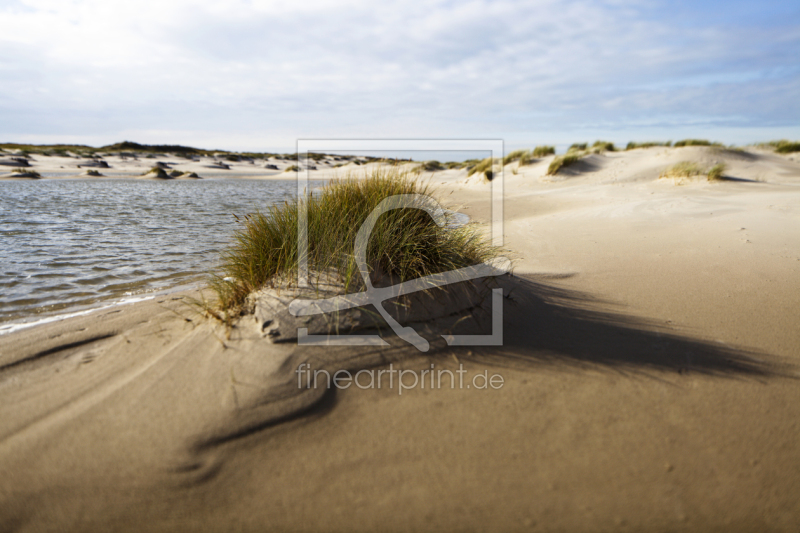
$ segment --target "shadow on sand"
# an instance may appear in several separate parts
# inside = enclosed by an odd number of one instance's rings
[[[283,364],[280,373],[286,376],[285,384],[273,388],[261,401],[265,409],[261,414],[255,410],[237,424],[229,420],[224,431],[195,441],[195,452],[267,429],[291,420],[308,423],[330,412],[337,403],[337,391],[324,385],[310,388],[299,384],[297,370],[303,362],[316,370],[324,370],[331,374],[344,370],[351,373],[404,362],[423,361],[422,369],[433,360],[420,359],[420,355],[442,359],[455,357],[460,361],[470,361],[477,364],[531,371],[546,367],[567,370],[604,369],[647,378],[661,379],[656,373],[671,372],[682,374],[693,373],[724,378],[765,380],[774,377],[796,378],[795,367],[777,357],[744,348],[684,337],[670,331],[666,324],[597,309],[614,305],[586,294],[554,286],[534,277],[503,276],[495,279],[503,291],[503,346],[448,347],[441,335],[449,333],[478,335],[491,333],[491,297],[481,309],[473,309],[470,317],[456,316],[426,324],[413,324],[414,329],[431,342],[431,350],[424,354],[397,337],[388,328],[381,333],[390,346],[379,347],[359,346],[338,347],[322,346],[299,346]]]
[[[475,347],[469,350],[473,355],[469,359],[505,366],[528,368],[545,364],[581,367],[603,367],[626,371],[666,371],[684,374],[689,372],[715,376],[763,378],[773,376],[794,377],[794,367],[776,357],[745,348],[710,342],[678,335],[666,324],[612,312],[596,310],[601,306],[609,307],[609,302],[601,301],[587,294],[558,287],[543,282],[534,277],[505,276],[497,280],[504,290],[504,337],[502,347]]]

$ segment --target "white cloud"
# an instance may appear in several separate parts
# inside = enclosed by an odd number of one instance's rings
[[[619,129],[699,113],[708,124],[800,124],[796,95],[783,93],[798,87],[799,24],[748,28],[748,47],[741,46],[741,36],[715,21],[698,20],[684,26],[669,18],[669,10],[654,10],[637,1],[591,2],[436,1],[376,3],[358,0],[343,2],[202,1],[22,0],[0,9],[3,31],[0,37],[0,110],[5,118],[0,133],[7,138],[23,135],[88,135],[117,141],[124,132],[188,143],[211,132],[221,138],[285,139],[284,147],[298,137],[322,136],[515,137],[547,129],[577,130],[611,124]]]

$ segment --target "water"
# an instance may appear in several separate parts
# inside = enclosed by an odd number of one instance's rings
[[[75,180],[0,181],[0,323],[29,321],[199,281],[218,266],[219,253],[228,245],[238,224],[232,214],[241,215],[289,198],[296,190],[295,180],[214,180],[182,181],[108,180]]]

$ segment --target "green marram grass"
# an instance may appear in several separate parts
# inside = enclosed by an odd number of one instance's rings
[[[708,181],[721,181],[725,179],[724,174],[728,166],[724,163],[719,163],[714,165],[708,169],[695,162],[687,161],[683,161],[667,168],[658,178],[674,178],[679,180],[679,184],[685,178],[690,178],[705,175]]]
[[[687,178],[704,174],[705,172],[704,168],[695,162],[683,161],[666,168],[658,178]]]
[[[518,161],[518,166],[521,167],[532,163],[536,159],[555,154],[555,147],[546,145],[540,145],[531,150],[525,149],[515,150],[508,154],[503,160],[503,165],[507,165],[516,161]]]
[[[630,150],[643,148],[658,147],[668,147],[672,146],[672,141],[662,142],[643,142],[639,143],[631,141],[626,146],[625,150]]]
[[[713,181],[722,180],[725,172],[727,168],[726,164],[720,163],[711,167],[707,173],[707,177],[708,181]]]
[[[598,140],[592,145],[591,150],[596,153],[600,153],[606,151],[616,151],[616,147],[615,147],[614,143],[606,141]]]
[[[430,194],[429,186],[403,172],[376,169],[360,180],[351,176],[330,182],[319,192],[305,196],[308,225],[308,266],[311,273],[336,273],[347,289],[358,285],[361,281],[353,254],[356,235],[366,218],[382,200],[394,195],[407,194]],[[496,257],[498,252],[475,224],[469,224],[454,228],[439,227],[425,211],[417,209],[395,209],[381,215],[372,231],[367,251],[367,263],[370,268],[393,276],[402,281],[477,264]],[[210,285],[217,295],[219,316],[230,317],[241,314],[247,295],[263,287],[284,283],[296,276],[298,265],[298,202],[296,198],[238,219],[241,225],[235,233],[233,245],[221,255],[221,272],[211,278]]]
[[[421,171],[432,172],[441,171],[447,168],[438,161],[432,160],[428,161],[422,163],[417,169]]]
[[[785,140],[771,141],[766,145],[773,148],[775,152],[780,153],[791,153],[800,151],[800,142],[794,141],[795,142],[790,141],[783,139]]]
[[[467,172],[467,176],[471,176],[477,173],[483,173],[487,180],[491,180],[493,177],[493,173],[492,168],[495,161],[490,157],[484,159],[477,163],[473,164],[469,166]]]
[[[547,171],[547,175],[556,175],[561,169],[577,162],[586,154],[582,152],[575,152],[569,153],[555,158],[550,164]]]
[[[568,148],[567,152],[585,151],[588,147],[588,143],[574,143]]]
[[[698,146],[704,146],[723,147],[722,143],[715,142],[711,142],[707,140],[703,139],[684,139],[674,143],[673,147]]]
[[[516,150],[511,152],[503,158],[503,164],[504,166],[509,164],[520,159],[528,154],[529,154],[529,150],[525,149]]]

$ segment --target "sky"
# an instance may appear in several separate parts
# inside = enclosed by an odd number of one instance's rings
[[[0,0],[0,142],[108,144],[125,140],[151,144],[165,143],[244,151],[292,151],[298,139],[333,138],[502,139],[507,149],[603,139],[619,143],[699,137],[731,144],[800,137],[800,2],[792,1],[529,0],[521,1],[387,1],[151,0]]]

